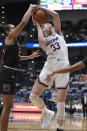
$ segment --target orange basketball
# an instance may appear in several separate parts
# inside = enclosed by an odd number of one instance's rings
[[[39,9],[35,11],[35,17],[38,23],[41,24],[45,24],[46,23],[48,19],[48,15],[46,11],[42,9]]]

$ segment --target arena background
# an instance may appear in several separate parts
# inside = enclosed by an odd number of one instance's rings
[[[36,59],[21,62],[20,66],[22,69],[26,69],[26,73],[22,74],[18,74],[16,86],[17,86],[17,90],[13,105],[11,112],[11,116],[10,121],[26,121],[37,120],[41,120],[42,118],[41,112],[39,109],[32,105],[29,99],[30,91],[33,85],[35,80],[38,76],[43,66],[46,59],[46,55],[38,45],[37,32],[36,28],[32,22],[32,20],[30,20],[28,24],[24,29],[19,35],[18,40],[19,38],[19,43],[22,50],[22,55],[29,55],[36,50],[41,50],[39,51],[43,54],[38,58],[34,58]],[[62,32],[64,36],[67,43],[69,54],[70,65],[71,64],[73,64],[79,61],[83,58],[87,57],[87,9],[85,6],[85,9],[81,9],[67,10],[68,9],[62,10],[56,10],[59,14],[61,21],[62,28]],[[69,114],[74,117],[75,116],[83,116],[82,104],[82,100],[84,92],[87,90],[87,70],[86,68],[84,69],[70,74],[70,84],[69,82],[70,87],[69,91],[67,95],[66,106],[66,114]],[[0,24],[13,23],[15,26],[20,22],[23,15],[31,3],[32,4],[40,4],[40,1],[36,0],[1,0],[0,3]],[[41,97],[45,102],[48,108],[55,111],[56,113],[56,97],[55,86],[54,83],[51,90],[46,90],[41,96]],[[2,49],[3,42],[5,37],[2,33],[0,36],[0,48]],[[49,17],[49,21],[53,21],[51,17]],[[2,97],[0,94],[0,99],[2,102]]]

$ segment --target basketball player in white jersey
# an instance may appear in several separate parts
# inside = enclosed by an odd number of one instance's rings
[[[49,82],[48,82],[45,80],[49,74],[51,74],[54,70],[61,69],[62,69],[69,66],[68,55],[67,46],[66,48],[66,43],[61,32],[61,25],[59,15],[54,11],[53,11],[39,7],[47,11],[47,13],[53,17],[53,22],[54,26],[53,26],[49,23],[44,24],[41,28],[39,24],[34,18],[34,25],[35,23],[38,31],[38,38],[41,48],[46,52],[47,56],[47,61],[46,61],[42,70],[31,91],[30,95],[30,99],[33,104],[42,110],[43,119],[42,128],[45,128],[49,127],[51,120],[54,116],[54,112],[47,109],[47,108],[42,99],[39,97],[44,90],[50,88],[54,80],[55,80],[55,86],[57,90],[58,97],[57,98],[57,117],[56,115],[57,121],[57,130],[55,131],[63,131],[64,120],[65,114],[65,103],[68,87],[69,78],[69,74],[68,73],[64,74],[57,74],[53,76]]]

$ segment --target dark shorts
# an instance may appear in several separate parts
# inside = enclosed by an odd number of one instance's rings
[[[0,73],[0,93],[3,94],[14,94],[15,96],[16,88],[16,71],[8,69],[7,69],[3,67],[2,71]]]

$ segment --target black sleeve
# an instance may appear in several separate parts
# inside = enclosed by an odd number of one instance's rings
[[[87,57],[82,60],[82,61],[86,66],[87,68]]]

